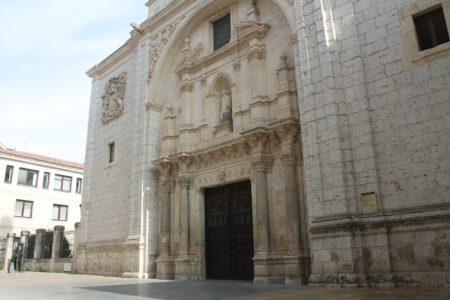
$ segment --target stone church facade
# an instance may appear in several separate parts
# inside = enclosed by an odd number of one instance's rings
[[[227,279],[248,279],[259,282],[355,285],[359,286],[416,284],[433,285],[450,285],[450,44],[444,34],[450,27],[450,0],[343,1],[323,0],[152,0],[147,2],[149,18],[139,25],[134,24],[129,41],[87,73],[93,79],[89,122],[81,222],[74,268],[76,272],[146,278],[201,280],[210,278]]]

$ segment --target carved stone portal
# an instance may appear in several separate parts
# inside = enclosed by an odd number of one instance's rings
[[[119,76],[111,78],[108,82],[105,87],[105,92],[103,96],[102,95],[103,105],[102,120],[103,124],[107,124],[113,120],[118,118],[123,114],[124,104],[124,97],[126,88],[127,76],[126,72],[119,75]]]

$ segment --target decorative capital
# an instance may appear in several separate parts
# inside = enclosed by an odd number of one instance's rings
[[[170,193],[172,189],[172,185],[170,180],[165,179],[160,182],[160,187],[162,192],[165,193]]]
[[[250,135],[247,139],[247,141],[250,147],[250,151],[253,153],[263,153],[266,151],[266,147],[269,140],[269,134],[268,134],[264,132],[257,132]]]
[[[290,152],[288,153],[283,153],[280,155],[281,161],[284,165],[289,166],[295,166],[297,160],[297,156],[296,153]]]
[[[193,89],[193,85],[190,81],[186,80],[184,80],[181,84],[180,90],[182,91],[180,92],[191,92]]]
[[[251,164],[253,171],[258,172],[268,172],[271,170],[273,163],[273,159],[269,156],[263,155],[259,155],[261,156],[256,156],[252,157],[251,162]]]
[[[289,122],[280,126],[276,129],[276,132],[280,139],[282,148],[289,148],[289,149],[293,148],[295,144],[297,144],[299,137],[299,128],[297,123],[293,122]]]
[[[161,161],[158,164],[160,171],[160,176],[163,180],[167,180],[171,178],[173,168],[172,163],[169,159],[166,158]]]
[[[193,161],[192,157],[189,153],[185,152],[183,152],[177,157],[178,161],[178,165],[181,173],[188,173],[191,166]]]
[[[191,180],[190,176],[184,175],[180,175],[178,178],[178,182],[180,186],[182,189],[186,189],[189,188],[190,182],[191,184]]]

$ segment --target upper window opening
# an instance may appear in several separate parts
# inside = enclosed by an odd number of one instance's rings
[[[45,189],[47,189],[49,187],[50,173],[48,172],[44,172],[42,187]]]
[[[442,7],[437,8],[430,11],[413,17],[420,51],[426,50],[432,48],[449,41],[449,34],[448,32],[444,14]]]
[[[108,148],[109,152],[108,161],[109,163],[113,163],[115,158],[115,144],[116,143],[112,142],[108,144]]]
[[[221,48],[230,42],[231,36],[231,21],[230,14],[228,14],[213,22],[214,47],[214,50],[217,50]]]
[[[81,178],[77,178],[76,183],[76,193],[81,194],[82,186],[82,180]]]
[[[10,165],[7,165],[5,173],[4,182],[7,183],[11,183],[12,180],[14,167]]]
[[[54,190],[70,192],[71,190],[72,177],[61,175],[59,175],[55,174],[54,183]]]
[[[38,174],[39,172],[35,170],[32,170],[23,168],[19,168],[18,180],[18,184],[37,187]]]

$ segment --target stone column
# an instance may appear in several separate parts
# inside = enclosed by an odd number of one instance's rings
[[[175,271],[175,279],[185,280],[189,280],[191,277],[189,250],[189,193],[191,181],[190,174],[189,174],[192,161],[190,155],[186,153],[184,153],[178,157],[179,172],[178,179],[178,184],[180,188],[180,199],[178,211],[179,217],[178,227],[179,241],[178,255],[176,260]]]
[[[62,240],[63,240],[65,227],[63,226],[55,226],[54,229],[53,237],[52,250],[51,258],[53,259],[62,257],[61,256]]]
[[[179,233],[180,255],[188,255],[189,245],[189,191],[190,181],[189,177],[184,175],[184,176],[179,177],[178,181],[180,188],[180,195],[179,218],[180,218],[179,225]]]
[[[170,252],[170,242],[171,206],[170,200],[171,192],[171,182],[167,179],[160,182],[160,187],[161,223],[160,249],[160,256],[169,256]]]
[[[78,252],[78,248],[80,236],[80,222],[76,222],[74,225],[75,230],[74,235],[74,240],[72,252],[72,273],[77,273],[77,264]]]
[[[297,143],[298,125],[292,121],[281,126],[276,130],[281,143],[281,153],[280,157],[282,165],[283,187],[285,193],[286,215],[288,221],[287,225],[288,251],[284,257],[285,263],[285,283],[301,283],[302,272],[300,250],[300,218],[298,194],[296,166],[297,160],[297,148],[300,145]]]
[[[47,231],[44,229],[37,229],[36,232],[35,243],[33,259],[38,259],[42,258],[43,254],[43,234]]]
[[[28,231],[21,231],[21,236],[20,240],[23,244],[24,250],[24,256],[25,260],[27,258],[28,246],[28,241],[30,234],[30,232]]]
[[[12,257],[12,256],[14,249],[13,250],[14,244],[14,239],[16,235],[15,233],[11,233],[7,235],[6,246],[4,260],[4,269],[7,273],[9,266],[9,261]]]
[[[251,161],[252,173],[251,177],[253,216],[253,228],[254,248],[255,254],[254,259],[254,282],[270,282],[270,265],[268,261],[269,257],[270,244],[269,227],[268,201],[266,172],[268,172],[272,166],[272,161],[271,157],[267,155],[267,148],[269,137],[265,132],[257,132],[247,138],[251,151]]]
[[[251,164],[252,163],[253,180],[255,200],[256,214],[255,218],[256,220],[255,225],[256,229],[255,242],[255,251],[256,255],[260,254],[265,253],[269,250],[268,207],[267,202],[267,186],[266,173],[267,165],[266,158],[263,156],[253,157]]]
[[[172,165],[168,159],[164,159],[159,165],[160,169],[159,189],[160,223],[159,246],[159,254],[156,263],[157,267],[156,276],[159,279],[173,279],[173,259],[171,256],[171,205],[172,183]]]

